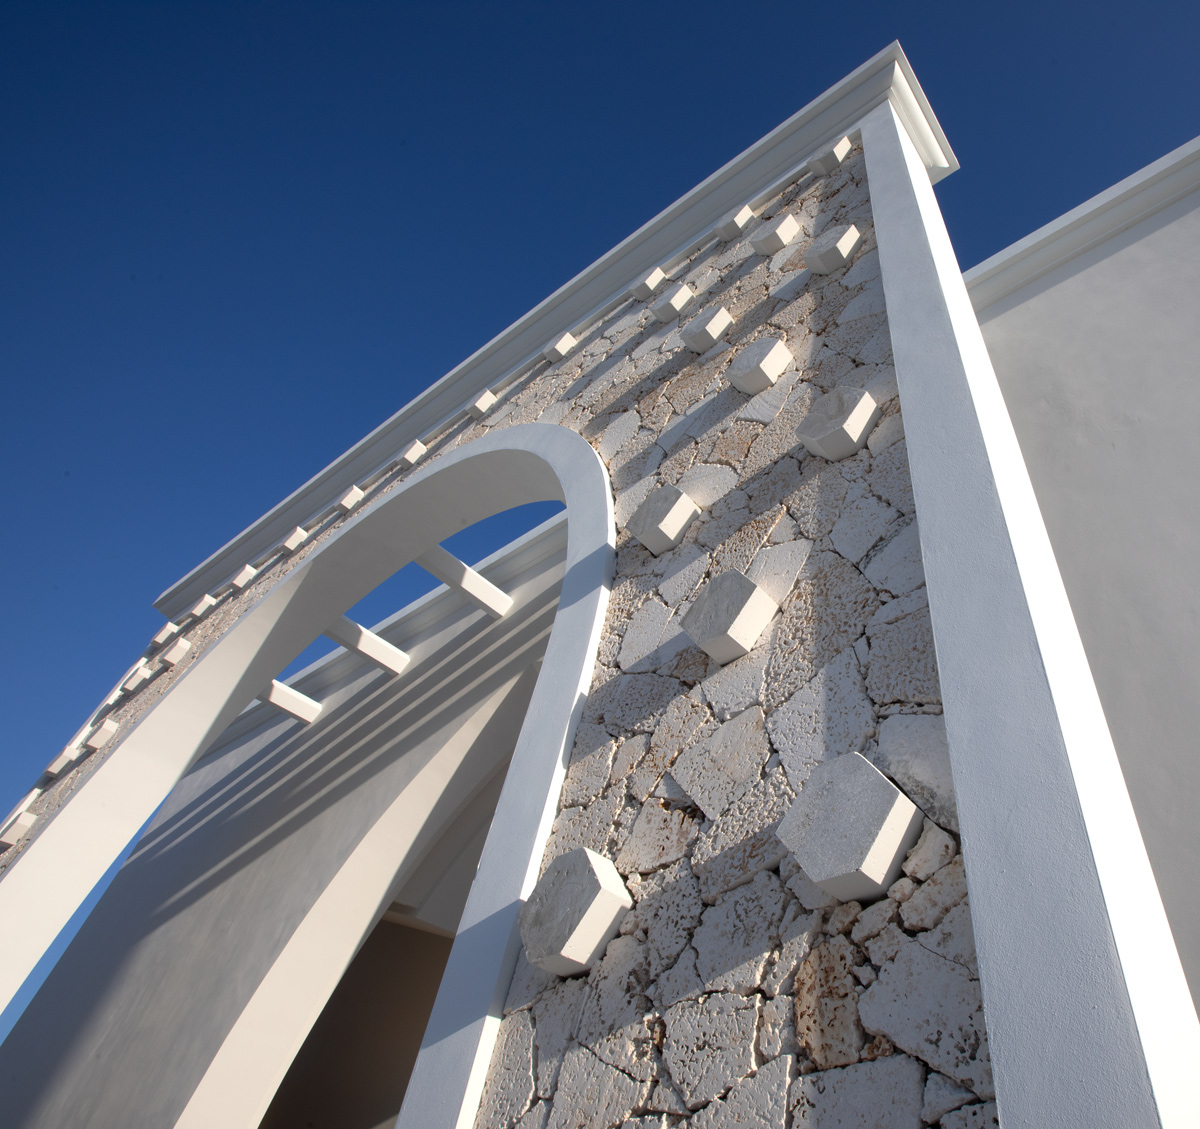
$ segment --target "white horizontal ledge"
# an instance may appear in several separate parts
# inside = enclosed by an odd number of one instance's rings
[[[347,617],[343,616],[323,632],[327,638],[396,674],[401,673],[410,662],[410,655]]]
[[[448,586],[459,589],[468,598],[495,618],[501,618],[513,606],[512,598],[439,545],[416,557],[416,563]]]
[[[287,685],[273,679],[269,686],[258,697],[260,701],[274,705],[297,719],[306,723],[311,723],[319,717],[322,707],[320,703]]]

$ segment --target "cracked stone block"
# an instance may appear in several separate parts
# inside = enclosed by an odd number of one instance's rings
[[[690,287],[683,283],[679,283],[672,287],[657,301],[650,308],[651,313],[658,322],[667,323],[676,319],[682,311],[695,296]]]
[[[577,731],[571,760],[563,786],[560,801],[564,807],[581,805],[597,799],[609,782],[609,777],[616,748],[616,742],[603,728],[594,724],[581,723]]]
[[[620,926],[622,931],[645,934],[649,977],[656,978],[672,964],[687,945],[692,932],[698,924],[703,907],[699,884],[686,859],[681,859],[663,870],[645,876],[630,888],[637,902]]]
[[[679,486],[663,485],[651,492],[633,514],[625,529],[653,554],[659,556],[679,545],[691,524],[700,514],[700,506]]]
[[[942,1129],[999,1129],[998,1108],[995,1102],[988,1102],[980,1105],[964,1106],[942,1117],[941,1122]]]
[[[684,812],[664,807],[654,803],[645,803],[638,815],[629,837],[616,859],[616,869],[623,874],[655,871],[683,857],[697,832],[697,823]]]
[[[777,338],[763,337],[751,343],[740,350],[725,373],[726,379],[738,390],[749,395],[756,395],[774,386],[779,377],[794,362],[794,357],[783,341]]]
[[[543,352],[545,359],[552,363],[562,360],[576,347],[578,343],[575,337],[568,332],[546,346]]]
[[[803,1076],[793,1089],[797,1125],[811,1125],[819,1129],[839,1127],[859,1129],[918,1129],[923,1099],[923,1070],[919,1062],[903,1053]]]
[[[910,851],[902,867],[905,875],[921,882],[925,881],[954,858],[957,848],[954,839],[929,819],[925,819],[921,835],[917,843]]]
[[[950,910],[966,898],[967,892],[963,859],[961,853],[923,884],[901,907],[901,918],[905,927],[914,931],[931,930],[940,923]]]
[[[711,736],[681,753],[672,768],[672,776],[710,819],[718,818],[759,776],[760,770],[772,753],[766,736],[763,710],[758,706],[753,706],[725,723]]]
[[[857,1010],[857,981],[852,970],[863,963],[863,956],[845,937],[839,935],[813,949],[797,970],[794,988],[796,1036],[818,1067],[823,1070],[856,1062],[866,1041]]]
[[[824,176],[836,170],[851,152],[852,144],[848,138],[843,136],[827,148],[823,150],[810,159],[807,164],[808,171],[815,176]]]
[[[669,607],[674,608],[691,597],[708,571],[710,556],[697,546],[691,545],[682,548],[670,558],[659,584],[659,592]]]
[[[666,1015],[666,1037],[663,1049],[663,1060],[689,1109],[697,1109],[716,1098],[754,1070],[754,1045],[759,1015],[758,997],[747,998],[726,993],[713,993],[703,1000],[684,1000],[669,1008]]]
[[[843,901],[869,901],[882,897],[900,875],[905,855],[920,833],[923,817],[919,809],[864,757],[853,751],[817,766],[808,777],[800,794],[778,828],[777,834],[810,878],[829,893]]]
[[[548,865],[520,913],[520,932],[529,962],[556,975],[569,976],[588,970],[602,954],[607,944],[617,932],[621,919],[633,903],[616,868],[611,861],[586,848],[579,848],[558,857]]]
[[[648,1084],[636,1080],[604,1062],[585,1047],[577,1046],[568,1051],[562,1067],[547,1129],[599,1129],[621,1124],[643,1100],[649,1089]]]
[[[921,1112],[921,1119],[928,1124],[934,1124],[945,1114],[976,1100],[974,1093],[942,1074],[931,1071],[926,1081]]]
[[[476,1129],[508,1129],[529,1107],[535,1095],[533,1068],[533,1027],[529,1011],[521,1010],[505,1018],[501,1024],[475,1122]]]
[[[191,650],[191,643],[185,639],[178,639],[160,654],[160,658],[163,664],[168,667],[173,667],[182,661]]]
[[[638,279],[633,285],[630,292],[633,296],[639,299],[647,299],[653,295],[667,278],[660,267],[656,267]]]
[[[808,268],[816,274],[829,274],[846,264],[861,244],[864,237],[854,224],[846,226],[838,226],[828,230],[816,238],[804,252],[804,260]]]
[[[627,672],[654,671],[668,662],[689,643],[675,621],[673,610],[656,599],[650,599],[634,614],[625,631],[618,656],[618,665]]]
[[[750,883],[723,894],[714,905],[706,909],[691,942],[697,954],[696,967],[707,991],[733,991],[744,995],[754,991],[761,983],[772,951],[779,942],[779,931],[787,894],[782,884],[774,874],[765,871],[757,873]]]
[[[796,1054],[799,1050],[799,1043],[795,1036],[792,1008],[790,999],[782,997],[764,1000],[762,1015],[762,1026],[759,1032],[759,1050],[762,1057],[769,1060],[774,1059],[783,1054]]]
[[[933,929],[917,935],[916,940],[923,946],[936,954],[963,966],[974,976],[979,976],[973,928],[969,904],[965,900],[947,912],[940,924]]]
[[[545,1101],[538,1101],[515,1124],[513,1129],[546,1129],[551,1110],[551,1104]]]
[[[751,240],[751,244],[755,252],[760,255],[772,255],[789,245],[799,233],[801,228],[795,217],[788,212],[761,226]]]
[[[885,504],[860,484],[855,484],[851,490],[842,511],[829,536],[834,547],[842,556],[856,564],[886,535],[893,522],[900,516],[898,512]]]
[[[940,704],[941,697],[929,608],[925,607],[896,621],[867,631],[870,642],[870,654],[867,672],[867,689],[873,701],[882,706],[892,702],[924,704]]]
[[[795,976],[801,963],[807,958],[813,946],[820,938],[822,927],[822,915],[819,911],[800,915],[797,906],[794,902],[786,912],[780,931],[779,949],[770,972],[763,978],[761,988],[770,997],[790,997],[794,990]],[[788,920],[792,912],[798,915]]]
[[[737,472],[730,467],[703,463],[698,463],[687,470],[680,478],[677,485],[683,491],[701,507],[711,507],[733,489],[738,481]]]
[[[422,459],[427,452],[427,446],[418,440],[414,440],[401,451],[398,457],[398,464],[403,469],[409,469]]]
[[[517,962],[505,1001],[504,1016],[516,1011],[532,1007],[543,993],[553,988],[561,982],[554,975],[536,968],[529,963],[522,948],[518,955]]]
[[[337,509],[343,514],[349,514],[361,504],[365,497],[365,492],[356,485],[351,487],[336,502]]]
[[[838,387],[818,399],[796,429],[796,434],[809,452],[829,461],[838,461],[854,454],[863,447],[880,414],[880,409],[871,394],[862,389]]]
[[[690,1129],[735,1129],[752,1125],[760,1129],[783,1129],[786,1123],[788,1086],[794,1072],[794,1058],[790,1055],[783,1055],[759,1068],[754,1075],[738,1083],[722,1098],[716,1100],[699,1112],[687,1123]]]
[[[748,203],[733,209],[721,217],[715,226],[714,231],[720,240],[727,241],[735,238],[740,235],[754,218],[754,214]]]
[[[732,569],[709,581],[702,589],[683,619],[682,626],[692,640],[718,663],[725,664],[749,653],[780,607],[770,595],[743,574]]]
[[[897,596],[906,595],[925,583],[918,526],[915,520],[894,535],[890,540],[874,553],[868,562],[862,566],[863,572],[876,588],[888,591]]]
[[[681,337],[686,348],[693,353],[704,353],[714,346],[733,323],[733,317],[725,307],[721,306],[714,310],[705,311],[691,320],[681,333]]]
[[[876,455],[904,438],[903,416],[897,413],[883,418],[871,433],[867,445],[872,455]]]
[[[558,981],[556,987],[542,995],[533,1007],[537,1071],[537,1093],[542,1098],[553,1098],[566,1051],[576,1042],[580,1015],[588,990],[586,979],[570,979],[565,981]]]
[[[813,545],[812,541],[801,537],[761,548],[755,555],[745,575],[783,606],[806,562]],[[771,533],[770,541],[775,539],[775,533]]]
[[[859,1000],[859,1013],[866,1031],[886,1036],[896,1046],[984,1098],[993,1098],[992,1074],[979,984],[963,966],[933,953],[914,941],[904,941],[893,960],[882,967],[879,978]]]
[[[860,913],[850,932],[851,938],[856,944],[860,944],[879,935],[887,925],[895,921],[899,911],[899,903],[888,897],[877,902]]]

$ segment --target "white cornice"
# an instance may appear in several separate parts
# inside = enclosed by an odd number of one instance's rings
[[[1023,286],[1120,233],[1200,188],[1200,138],[1196,138],[965,272],[964,277],[975,310],[978,314]]]
[[[825,143],[852,130],[867,112],[886,101],[892,103],[935,183],[959,165],[898,41],[893,43],[813,101],[639,229],[434,384],[161,595],[154,605],[167,616],[178,615],[203,595],[217,589],[248,562],[261,556],[295,527],[304,525],[348,488],[367,479],[412,441],[426,437],[457,416],[474,395],[535,363],[546,343],[589,321],[621,299],[634,279],[698,243],[724,213],[795,176],[805,161]]]

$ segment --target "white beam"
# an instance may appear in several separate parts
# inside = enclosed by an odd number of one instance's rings
[[[447,585],[458,588],[471,600],[495,618],[501,618],[512,607],[512,598],[439,545],[416,558],[416,563]]]
[[[373,662],[396,674],[401,673],[411,660],[408,654],[347,617],[343,616],[324,631],[326,637],[346,648],[354,651]]]
[[[322,704],[277,680],[272,680],[267,689],[258,696],[260,701],[274,705],[305,723],[312,723],[321,714]]]

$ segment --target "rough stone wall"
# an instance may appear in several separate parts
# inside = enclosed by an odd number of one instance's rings
[[[646,302],[632,302],[589,331],[571,357],[529,374],[483,422],[462,427],[456,443],[490,428],[537,420],[571,426],[590,440],[607,463],[615,492],[618,532],[617,570],[597,667],[544,862],[581,845],[612,858],[636,901],[602,959],[587,975],[560,979],[519,961],[477,1122],[478,1129],[606,1129],[611,1126],[852,1125],[995,1125],[995,1110],[968,904],[951,798],[913,797],[947,826],[929,822],[902,879],[874,905],[839,904],[810,881],[772,832],[816,763],[855,749],[873,757],[879,728],[894,714],[940,715],[940,693],[863,159],[857,150],[837,172],[786,191],[759,218],[794,213],[803,233],[771,259],[753,254],[748,238],[705,246],[674,274],[702,295],[683,314],[723,304],[737,319],[723,342],[700,358],[683,350],[678,324],[653,322]],[[682,633],[678,623],[704,581],[728,569],[751,570],[783,607],[751,653],[721,668]],[[819,394],[839,385],[870,388],[886,408],[865,449],[836,464],[804,453],[794,430]],[[706,509],[678,548],[656,559],[620,529],[653,486],[676,483]],[[764,335],[783,337],[798,363],[771,389],[751,399],[721,379],[738,348]],[[868,236],[851,264],[827,277],[803,273],[804,247],[826,226],[853,222]]]

